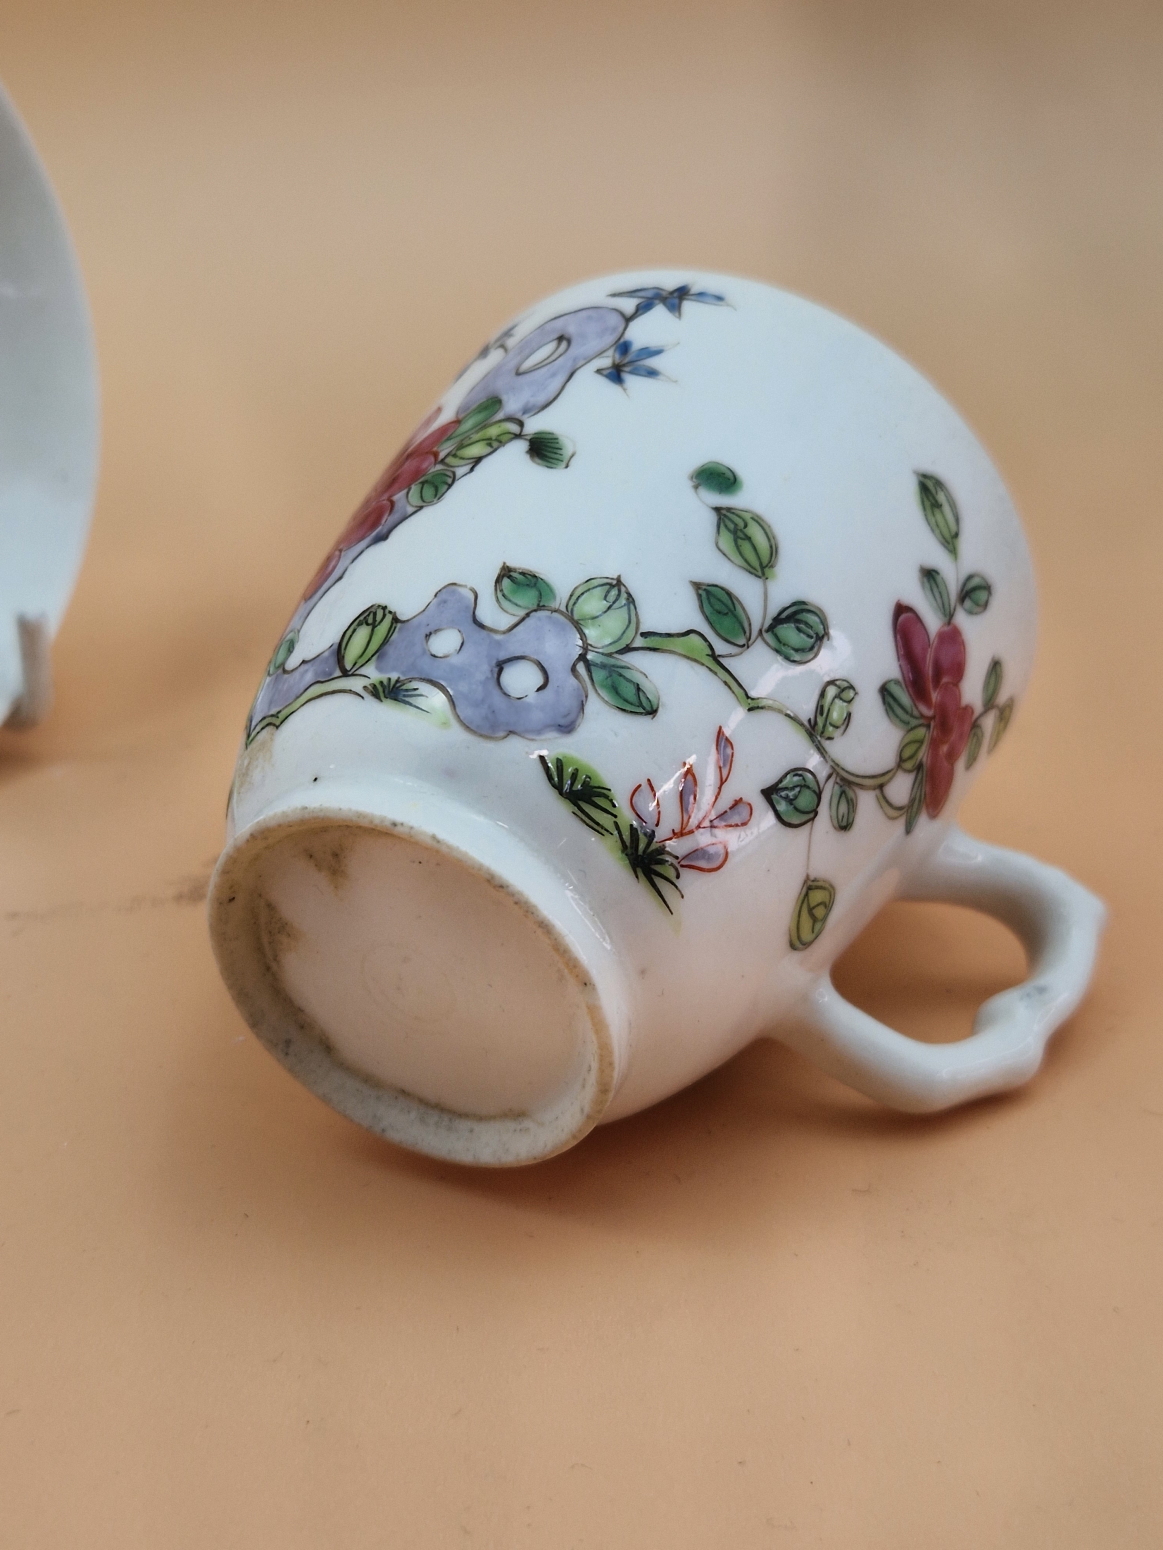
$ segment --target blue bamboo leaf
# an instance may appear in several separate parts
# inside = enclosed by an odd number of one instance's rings
[[[626,374],[635,376],[651,378],[658,378],[662,376],[662,373],[654,367],[640,364],[631,364],[624,368]]]
[[[635,299],[639,303],[630,321],[650,312],[656,305],[662,305],[671,316],[681,317],[683,305],[688,301],[712,305],[721,305],[725,303],[725,297],[717,293],[694,289],[689,282],[669,290],[657,286],[636,288],[611,294]]]
[[[616,367],[609,368],[599,368],[597,374],[619,386],[624,386],[624,381],[622,372]]]
[[[631,353],[633,346],[629,340],[623,339],[616,344],[613,353],[613,358],[615,362],[620,362],[626,359]]]
[[[627,363],[636,363],[657,357],[664,353],[665,347],[640,347],[635,349],[626,357]]]

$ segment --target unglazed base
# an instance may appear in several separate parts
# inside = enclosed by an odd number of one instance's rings
[[[573,1143],[596,1122],[610,1097],[614,1061],[605,1016],[585,969],[554,927],[512,885],[452,851],[383,823],[335,814],[279,822],[252,834],[224,859],[214,884],[211,907],[215,945],[225,977],[255,1030],[281,1061],[325,1099],[364,1125],[420,1151],[465,1162],[505,1164],[537,1160]]]

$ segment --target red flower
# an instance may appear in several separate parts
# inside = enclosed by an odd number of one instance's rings
[[[925,756],[925,810],[932,819],[938,816],[949,796],[956,763],[966,746],[975,717],[971,706],[962,704],[960,686],[966,668],[966,650],[963,636],[955,624],[942,624],[931,641],[924,623],[914,609],[898,601],[894,611],[893,624],[897,654],[903,683],[923,720],[930,726],[929,738]]]
[[[457,419],[432,427],[439,411],[433,411],[416,430],[409,441],[394,458],[345,527],[334,548],[330,551],[304,593],[304,599],[312,597],[330,579],[344,552],[370,536],[388,515],[397,496],[428,474],[438,461],[437,450],[441,442],[457,427]]]

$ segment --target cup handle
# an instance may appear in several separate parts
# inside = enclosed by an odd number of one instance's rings
[[[900,1034],[849,1003],[836,991],[829,973],[823,974],[799,1005],[797,1022],[775,1035],[849,1086],[891,1107],[912,1112],[933,1112],[1024,1083],[1039,1069],[1048,1038],[1079,1006],[1090,981],[1107,912],[1103,902],[1065,873],[1023,854],[979,842],[953,826],[937,848],[904,879],[897,898],[955,903],[985,912],[1010,927],[1028,949],[1030,976],[1021,984],[993,996],[978,1009],[972,1035],[956,1043],[930,1045]]]

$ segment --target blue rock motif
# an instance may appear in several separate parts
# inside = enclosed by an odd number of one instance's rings
[[[454,582],[440,589],[423,611],[400,624],[367,671],[432,684],[445,692],[459,719],[468,730],[493,739],[515,734],[532,739],[574,731],[585,709],[585,691],[576,672],[585,646],[576,624],[558,610],[540,609],[526,615],[508,630],[498,631],[481,624],[475,616],[476,594],[468,587]],[[530,663],[540,670],[541,685],[517,696],[505,691],[504,668],[517,663]]]
[[[633,378],[664,380],[664,373],[652,362],[673,346],[634,343],[625,335],[629,324],[658,308],[678,320],[687,304],[725,305],[725,297],[687,283],[671,288],[652,285],[612,294],[606,303],[579,307],[546,320],[521,337],[515,324],[487,344],[482,357],[501,350],[501,359],[467,389],[454,409],[433,412],[389,467],[339,537],[289,620],[254,702],[246,729],[248,742],[266,730],[274,730],[312,701],[336,693],[413,703],[407,684],[431,684],[447,695],[462,726],[483,736],[497,739],[513,733],[533,738],[571,731],[581,719],[586,704],[585,671],[600,698],[622,710],[653,715],[657,699],[642,669],[592,652],[568,612],[537,608],[505,632],[482,626],[475,616],[476,594],[459,582],[444,586],[421,613],[408,620],[395,620],[376,658],[356,672],[352,660],[343,661],[342,640],[311,658],[295,660],[309,617],[369,547],[385,542],[400,525],[445,499],[487,459],[505,447],[519,448],[542,469],[568,468],[576,450],[567,436],[527,424],[553,403],[585,365],[623,390]],[[459,631],[457,650],[431,650],[433,634]],[[608,303],[632,300],[633,310]]]
[[[627,325],[626,315],[617,308],[593,306],[547,320],[510,348],[502,360],[467,392],[457,411],[461,416],[492,397],[500,398],[502,414],[524,419],[537,414],[553,403],[577,370],[617,344]]]

